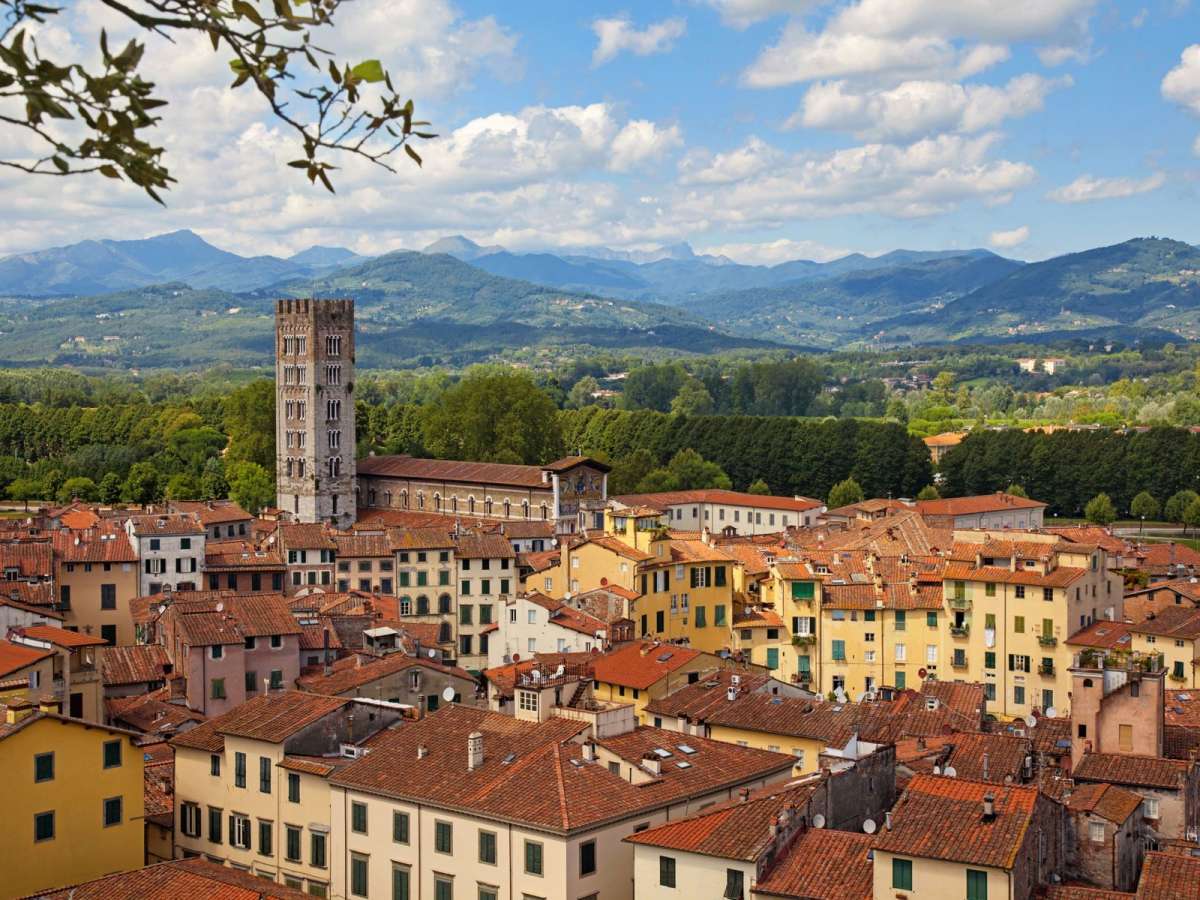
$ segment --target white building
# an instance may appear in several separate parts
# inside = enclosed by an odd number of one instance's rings
[[[826,508],[821,501],[798,496],[793,498],[753,494],[717,489],[702,489],[618,496],[614,498],[614,514],[619,515],[619,508],[648,508],[662,511],[667,525],[674,530],[699,531],[707,529],[717,534],[729,529],[740,536],[779,532],[790,528],[814,525]]]
[[[530,658],[536,653],[566,653],[589,652],[597,648],[603,649],[609,636],[605,622],[564,602],[555,600],[539,592],[529,592],[512,597],[502,608],[502,612],[488,641],[488,667],[492,668],[512,662],[514,657]]]
[[[142,596],[157,594],[164,590],[196,590],[201,584],[205,554],[205,528],[192,513],[174,513],[159,515],[133,515],[126,521],[126,532],[133,548],[138,555],[139,591]]]

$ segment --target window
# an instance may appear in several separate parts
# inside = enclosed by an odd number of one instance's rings
[[[55,813],[51,811],[34,814],[34,838],[35,842],[41,842],[51,840],[55,837]]]
[[[235,752],[235,786],[239,788],[245,788],[246,784],[246,756],[244,752]]]
[[[966,872],[966,886],[967,890],[966,894],[967,900],[987,900],[987,873],[984,871],[968,869]]]
[[[580,876],[586,876],[596,872],[596,843],[593,839],[581,844],[579,849],[580,869]]]
[[[367,808],[365,803],[357,802],[352,802],[351,809],[351,828],[354,833],[363,834],[368,834],[367,813]]]
[[[743,900],[744,896],[744,873],[739,869],[730,868],[726,870],[726,884],[723,896],[727,900]]]
[[[118,767],[122,765],[122,740],[106,741],[103,746],[103,768],[106,769]]]
[[[103,801],[103,823],[104,827],[108,827],[118,825],[122,822],[123,816],[122,812],[123,804],[122,797],[118,797],[108,798]]]
[[[1099,822],[1089,822],[1089,839],[1095,843],[1103,843],[1105,838],[1105,829],[1103,823]]]
[[[1014,616],[1014,623],[1013,627],[1014,633],[1021,634],[1025,632],[1025,618],[1022,616]]]
[[[479,888],[478,900],[497,900],[498,896],[498,887],[480,885]],[[581,898],[581,900],[596,900],[596,895],[592,893],[589,897]]]
[[[1026,593],[1024,585],[1016,585],[1014,591],[1016,598],[1021,599],[1025,598]]]
[[[435,821],[435,850],[440,853],[451,854],[453,851],[453,827],[451,823],[443,821]]]
[[[116,610],[116,584],[101,584],[101,610]]]
[[[50,781],[54,779],[55,775],[55,759],[53,751],[48,753],[38,754],[34,757],[35,768],[34,777],[35,783]]]
[[[659,856],[659,882],[660,886],[675,888],[676,886],[676,861],[673,857],[665,856]]]
[[[435,875],[434,880],[434,890],[435,888],[434,900],[453,900],[453,880],[450,876],[442,875]]]
[[[1144,818],[1155,820],[1159,819],[1159,801],[1157,798],[1145,797],[1142,804]]]
[[[932,612],[927,612],[927,627],[932,628],[937,628],[937,612]]]
[[[301,861],[301,843],[302,829],[296,826],[288,825],[285,828],[285,857],[288,861],[297,862]]]
[[[845,640],[832,640],[832,659],[835,661],[845,661]]]
[[[410,885],[411,875],[408,867],[393,863],[392,870],[392,900],[409,900],[410,896]]]
[[[541,876],[543,873],[543,845],[539,842],[525,840],[524,845],[524,870],[526,874]]]
[[[287,777],[288,791],[288,801],[294,803],[300,803],[300,777],[298,773],[290,772]]]
[[[994,651],[985,651],[984,667],[988,669],[996,669],[996,655]]]
[[[1025,688],[1022,686],[1014,686],[1013,695],[1013,702],[1017,705],[1025,705]]]
[[[212,843],[220,844],[222,840],[222,827],[223,813],[220,808],[208,807],[208,829],[209,835],[208,840]]]
[[[273,823],[259,820],[259,854],[268,857],[273,855]]]
[[[231,846],[242,849],[250,849],[250,825],[249,820],[246,816],[231,814],[229,818],[229,841]]]
[[[352,896],[364,897],[368,896],[368,884],[369,880],[368,865],[368,858],[358,854],[351,854],[351,887],[350,892]]]
[[[486,864],[495,865],[497,861],[497,851],[496,834],[493,832],[480,830],[478,835],[479,841],[479,861]]]
[[[892,862],[892,888],[902,890],[912,890],[912,860],[895,858]]]
[[[325,833],[313,832],[311,835],[310,850],[311,860],[311,865],[318,868],[326,868],[326,860],[327,838]]]
[[[895,662],[906,662],[906,645],[902,643],[898,643],[894,645],[895,655]]]
[[[210,689],[211,699],[217,700],[222,699],[226,699],[225,682],[225,678],[213,678],[210,682]]]
[[[194,837],[199,837],[200,833],[200,810],[198,804],[186,802],[181,805],[180,822],[180,829],[185,836]]]
[[[271,794],[271,786],[272,764],[270,759],[266,757],[260,757],[260,785],[259,789],[261,793],[267,794]]]
[[[1119,749],[1123,752],[1132,752],[1133,748],[1133,728],[1131,724],[1119,724]]]

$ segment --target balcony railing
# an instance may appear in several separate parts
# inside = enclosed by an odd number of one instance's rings
[[[952,667],[958,669],[964,669],[968,667],[968,663],[965,657],[953,657],[951,661]]]
[[[963,638],[969,636],[969,625],[965,623],[960,625],[952,625],[950,628],[950,632],[953,637]]]
[[[1055,673],[1055,666],[1051,664],[1049,665],[1038,665],[1038,674],[1045,676],[1053,676]]]
[[[970,601],[965,597],[952,597],[949,602],[952,609],[964,610],[970,608]]]
[[[806,647],[815,644],[816,639],[814,635],[794,635],[792,638],[792,642],[793,646],[802,647]]]
[[[1048,647],[1053,647],[1057,645],[1057,638],[1052,635],[1043,634],[1038,636],[1038,641],[1041,646]]]

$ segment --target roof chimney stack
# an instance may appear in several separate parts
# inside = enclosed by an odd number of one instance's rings
[[[484,738],[482,732],[474,731],[468,737],[468,771],[473,771],[483,765],[484,757],[483,742]]]
[[[428,754],[428,748],[424,744],[420,744],[417,748],[417,760],[423,760]]]
[[[984,795],[983,802],[983,821],[991,823],[995,818],[994,796],[990,791]]]

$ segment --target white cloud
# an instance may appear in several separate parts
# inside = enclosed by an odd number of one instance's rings
[[[718,11],[724,23],[739,29],[743,29],[755,23],[774,16],[784,14],[796,16],[806,13],[824,4],[825,0],[700,0]]]
[[[671,51],[675,42],[686,33],[686,20],[677,17],[650,24],[639,32],[628,17],[595,19],[591,27],[599,41],[593,53],[592,62],[595,67],[607,62],[623,51],[629,51],[641,57]]]
[[[1090,45],[1076,46],[1065,44],[1058,44],[1042,47],[1037,50],[1038,59],[1047,67],[1056,67],[1070,63],[1086,63],[1092,59]]]
[[[1161,84],[1161,90],[1164,97],[1200,116],[1200,44],[1193,44],[1182,51],[1180,64],[1168,72]]]
[[[1159,189],[1166,181],[1166,176],[1160,172],[1142,179],[1122,178],[1100,178],[1084,174],[1069,184],[1053,190],[1045,196],[1052,201],[1071,204],[1129,197]]]
[[[667,153],[683,145],[682,135],[677,125],[663,128],[648,120],[635,120],[627,123],[612,141],[609,168],[617,172],[626,172],[649,161],[660,161]]]
[[[820,262],[825,262],[843,257],[853,252],[846,248],[835,248],[816,241],[779,239],[774,241],[757,243],[728,243],[709,246],[696,252],[716,256],[723,256],[745,265],[774,265],[795,260],[810,260]]]
[[[680,163],[681,184],[725,184],[743,180],[758,175],[779,164],[785,159],[785,155],[755,136],[751,136],[740,148],[723,153],[713,154],[700,150],[690,152]]]
[[[1198,135],[1193,145],[1193,152],[1196,156],[1200,157],[1200,135]]]
[[[838,31],[891,36],[930,34],[944,37],[1003,42],[1034,39],[1046,36],[1071,26],[1094,7],[1096,0],[1009,0],[1000,4],[994,0],[861,0],[837,14],[830,27]]]
[[[1030,228],[1026,226],[1020,226],[1010,230],[993,231],[989,237],[989,245],[999,249],[1009,249],[1020,245],[1026,242],[1030,235]]]
[[[862,139],[903,140],[945,131],[975,132],[994,127],[1006,119],[1024,115],[1042,108],[1046,96],[1050,91],[1072,85],[1071,78],[1047,79],[1031,73],[1014,78],[1002,87],[986,85],[965,85],[941,81],[909,81],[887,90],[856,90],[843,81],[818,83],[808,88],[800,110],[785,122],[785,127],[804,127],[851,131]]]

